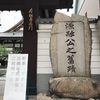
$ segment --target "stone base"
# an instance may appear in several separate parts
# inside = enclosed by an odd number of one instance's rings
[[[83,100],[83,99],[59,98],[59,97],[57,97],[56,95],[51,95],[51,96],[48,96],[46,95],[47,93],[40,93],[37,95],[37,99],[36,100]],[[94,99],[94,98],[90,98],[85,100],[100,100],[100,99]],[[30,98],[29,100],[31,100]],[[34,100],[35,100],[35,99]]]
[[[50,97],[43,93],[39,93],[37,96],[37,100],[52,100],[51,97]]]
[[[97,98],[99,97],[100,99],[100,81],[97,81],[90,78],[82,77],[60,77],[62,78],[58,78],[50,79],[49,83],[50,85],[50,91],[51,93],[56,95],[60,97],[61,98],[71,98],[82,99]]]

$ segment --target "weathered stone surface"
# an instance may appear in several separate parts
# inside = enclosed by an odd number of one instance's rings
[[[98,32],[98,33],[100,37],[100,18],[97,22],[97,26],[96,24]]]
[[[100,97],[100,81],[97,81],[90,78],[82,77],[64,77],[60,78],[57,78],[51,79],[49,83],[50,85],[50,89],[51,93],[53,93],[58,96],[64,98],[73,98],[86,99],[98,97]]]
[[[47,95],[43,93],[39,93],[37,96],[37,100],[52,100],[51,97],[45,96]]]
[[[57,54],[58,64],[58,72],[61,73],[62,76],[66,76],[64,75],[71,76],[81,76],[79,75],[84,76],[85,74],[85,51],[84,47],[85,49],[84,44],[84,29],[83,31],[84,26],[83,22],[74,22],[68,21],[70,22],[65,23],[67,22],[59,22],[58,24],[58,28],[57,43],[57,48],[58,56]],[[69,23],[71,26],[72,24],[74,29],[66,29],[65,26],[66,24],[68,27]]]
[[[72,15],[72,17],[67,16],[58,12],[55,15],[55,24],[53,26],[51,36],[51,42],[50,47],[51,57],[53,72],[55,77],[76,76],[83,76],[90,77],[90,63],[91,49],[91,45],[92,42],[91,37],[91,32],[89,27],[87,18],[83,16],[76,15]],[[66,46],[67,44],[65,43],[67,38],[68,41],[68,36],[65,36],[66,32],[65,25],[65,23],[73,23],[75,27],[74,26],[75,36],[74,38],[70,37],[69,39],[73,39],[74,42],[75,40],[75,44],[74,49],[76,50],[72,52],[77,52],[72,59],[72,61],[74,57],[74,64],[70,69],[73,71],[71,72],[67,72],[69,71],[68,67],[71,65],[68,65],[68,55],[66,52],[66,50],[70,49]],[[70,47],[71,50],[69,51],[73,50],[73,47]],[[69,29],[66,31],[74,31]],[[75,68],[73,69],[72,69],[73,67]]]
[[[50,97],[54,100],[79,100],[81,99],[77,99],[73,98],[75,99],[71,98],[59,98],[58,96],[54,95],[53,95]]]
[[[74,99],[62,98],[54,98],[51,100],[80,100],[78,99]]]

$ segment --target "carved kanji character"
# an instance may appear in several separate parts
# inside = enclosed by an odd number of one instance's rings
[[[73,60],[74,56],[75,55],[69,55],[67,56],[68,60],[68,64],[74,64],[74,58]]]
[[[73,46],[72,48],[68,48],[66,52],[66,53],[70,53],[75,54],[76,52],[72,50],[74,50]]]
[[[75,73],[75,69],[76,69],[74,65],[69,66],[66,68],[68,68],[67,71],[69,72],[70,71]]]
[[[65,35],[71,37],[76,35],[74,33],[76,32],[71,31],[67,31]]]
[[[68,29],[74,29],[74,25],[72,21],[71,23],[66,23],[65,28]]]
[[[75,41],[74,39],[69,40],[71,39],[69,39],[65,41],[67,44],[67,46],[72,45],[74,46],[75,44],[74,45]]]

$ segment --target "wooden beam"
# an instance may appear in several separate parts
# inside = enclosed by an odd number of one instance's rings
[[[72,8],[73,0],[39,0],[39,4],[38,2],[39,6],[39,9],[57,9],[68,8]],[[0,0],[0,10],[24,10],[24,7],[26,0],[4,0]],[[27,1],[31,2],[31,0],[27,0]]]
[[[36,80],[37,82],[37,31],[36,33],[37,27],[36,20],[38,17],[38,11],[39,13],[38,8],[38,0],[26,0],[24,12],[24,27],[23,42],[23,51],[24,53],[28,53],[29,54],[29,58],[28,63],[29,61],[28,66],[28,91],[29,95],[32,95],[37,93],[36,82],[37,84]]]

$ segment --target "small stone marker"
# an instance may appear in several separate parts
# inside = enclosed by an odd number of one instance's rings
[[[83,16],[76,15],[72,15],[72,17],[70,17],[66,15],[62,14],[58,12],[55,15],[55,22],[52,29],[51,38],[51,46],[50,44],[51,52],[51,57],[53,72],[55,77],[71,76],[78,77],[83,76],[90,77],[90,64],[91,46],[92,41],[91,38],[91,32],[89,27],[87,18]]]
[[[8,59],[8,64],[6,78],[5,88],[4,95],[4,99],[2,100],[26,100],[26,93],[27,77],[27,72],[28,68],[27,70],[28,66],[27,68],[28,64],[28,54],[9,54]]]

